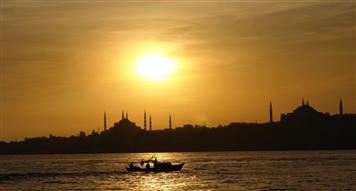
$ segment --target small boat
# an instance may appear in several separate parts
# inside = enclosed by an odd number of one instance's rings
[[[165,172],[180,171],[183,167],[184,163],[173,164],[169,162],[159,162],[157,159],[157,158],[152,157],[151,159],[147,160],[143,160],[140,162],[135,162],[137,163],[131,162],[126,168],[126,170],[129,172]]]

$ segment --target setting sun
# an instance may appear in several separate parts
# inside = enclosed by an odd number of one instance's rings
[[[173,73],[175,69],[175,63],[170,59],[160,54],[157,53],[153,54],[149,54],[144,56],[138,60],[136,67],[136,73],[140,76],[144,77],[145,79],[152,80],[163,80],[170,76],[169,75]]]

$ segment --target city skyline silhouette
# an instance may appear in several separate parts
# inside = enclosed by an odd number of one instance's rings
[[[107,129],[107,112],[104,110],[103,125],[103,131],[93,129],[90,135],[80,130],[79,135],[74,135],[67,137],[58,136],[50,134],[48,137],[41,137],[27,138],[23,141],[0,142],[0,154],[24,154],[57,153],[84,153],[129,152],[161,152],[192,151],[224,151],[247,150],[294,150],[327,149],[356,149],[356,114],[344,112],[343,107],[343,103],[341,98],[338,105],[339,109],[339,114],[334,114],[320,112],[313,108],[309,102],[303,99],[300,105],[291,112],[287,113],[282,113],[279,120],[273,120],[273,105],[270,101],[268,109],[269,121],[261,123],[233,122],[227,125],[221,125],[209,128],[204,125],[185,124],[181,127],[176,127],[172,128],[172,116],[169,115],[167,121],[167,128],[163,129],[155,129],[153,125],[151,116],[149,113],[149,129],[147,129],[146,122],[146,109],[143,114],[144,127],[137,126],[135,122],[129,119],[128,111],[122,110],[121,119],[112,126]]]

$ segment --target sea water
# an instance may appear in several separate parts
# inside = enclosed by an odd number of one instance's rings
[[[356,190],[356,150],[344,150],[342,151],[267,151],[245,152],[194,152],[172,153],[126,153],[104,154],[78,154],[56,155],[0,155],[0,190],[134,190],[266,190]],[[184,162],[185,164],[182,170],[178,172],[160,173],[134,172],[126,172],[125,168],[128,162],[147,159],[154,156],[160,160],[174,162]]]

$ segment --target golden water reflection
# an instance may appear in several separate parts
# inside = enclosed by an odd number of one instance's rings
[[[353,190],[356,181],[351,178],[356,169],[356,152],[350,151],[285,151],[271,152],[267,151],[261,152],[205,152],[195,153],[191,152],[183,153],[131,153],[72,155],[40,155],[0,156],[0,190],[25,190],[29,188],[36,190],[165,190],[286,190]],[[125,167],[129,161],[138,161],[149,157],[154,156],[165,161],[180,162],[186,163],[182,170],[178,172],[162,173],[150,173],[140,172],[130,173],[126,172]]]

